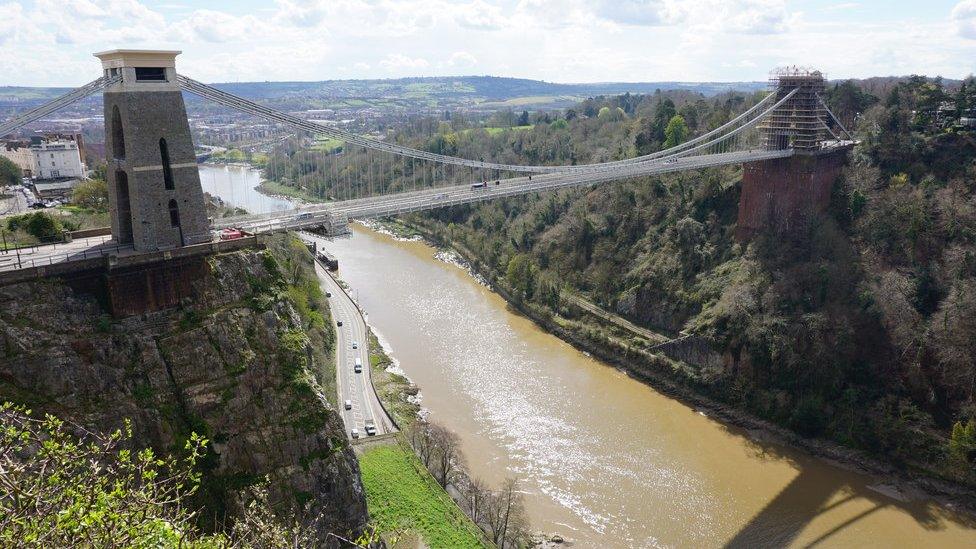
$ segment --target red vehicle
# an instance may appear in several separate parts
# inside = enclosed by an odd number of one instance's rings
[[[233,228],[226,228],[222,230],[221,229],[219,237],[221,241],[239,239],[245,237],[246,235],[243,231]]]

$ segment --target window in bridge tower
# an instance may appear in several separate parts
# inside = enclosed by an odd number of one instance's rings
[[[171,227],[180,227],[180,217],[179,213],[178,204],[175,199],[171,199],[168,205],[171,223]]]
[[[159,144],[165,189],[172,190],[175,188],[167,143],[164,137],[159,140]]]
[[[167,81],[166,74],[166,69],[162,67],[135,67],[135,76],[137,81],[143,81],[156,82],[160,81],[164,82]]]
[[[125,150],[124,132],[120,112],[117,105],[113,107],[112,122],[112,152],[113,158],[120,160],[124,160],[126,155]]]

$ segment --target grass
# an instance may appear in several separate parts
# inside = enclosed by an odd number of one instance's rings
[[[360,456],[361,473],[372,523],[380,533],[403,531],[417,533],[430,548],[472,548],[487,547],[477,529],[426,471],[410,449],[404,444],[373,447]]]
[[[107,227],[111,224],[110,216],[108,211],[99,211],[80,207],[73,205],[64,205],[52,210],[65,227],[71,230],[80,230]]]
[[[403,429],[416,419],[420,406],[407,401],[407,393],[410,383],[405,377],[385,370],[392,364],[392,360],[384,351],[374,333],[370,330],[368,335],[369,355],[373,384],[384,406],[393,416],[398,426]]]
[[[463,130],[462,133],[468,133],[474,130],[478,129],[482,129],[486,131],[489,135],[494,136],[510,130],[513,131],[523,131],[532,129],[535,125],[523,125],[525,126],[502,127],[493,127],[471,128]]]
[[[309,202],[325,202],[324,200],[315,198],[301,190],[294,187],[287,186],[278,182],[268,180],[261,183],[260,187],[261,191],[267,194],[277,195]]]
[[[530,96],[516,97],[501,101],[492,101],[480,103],[479,107],[486,108],[498,108],[515,107],[538,106],[568,103],[576,103],[585,99],[585,97],[562,95],[542,95],[538,96]]]
[[[321,137],[317,137],[315,142],[311,149],[315,151],[332,152],[338,149],[342,149],[346,142],[340,139]]]

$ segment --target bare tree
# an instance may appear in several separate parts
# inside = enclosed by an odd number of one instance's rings
[[[431,424],[423,420],[417,420],[408,428],[408,434],[410,442],[418,457],[429,471],[433,462],[434,452],[434,446],[432,436]]]
[[[517,480],[509,477],[498,492],[492,493],[486,511],[486,521],[487,533],[497,547],[502,548],[510,546],[517,546],[525,538],[527,521],[525,517],[523,500]]]
[[[460,450],[460,441],[457,435],[441,425],[430,423],[430,430],[434,448],[433,457],[430,469],[432,474],[441,486],[445,488],[455,479],[459,471],[463,469],[463,457]]]
[[[480,480],[466,477],[461,489],[464,498],[463,503],[468,516],[478,525],[482,527],[485,523],[485,517],[491,496],[491,490]]]

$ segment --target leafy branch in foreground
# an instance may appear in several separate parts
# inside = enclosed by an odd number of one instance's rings
[[[196,539],[195,514],[184,507],[185,500],[196,491],[201,478],[194,468],[208,441],[195,434],[188,439],[183,458],[157,456],[151,449],[135,450],[128,448],[132,435],[130,422],[108,435],[97,434],[49,415],[42,419],[33,417],[29,409],[6,403],[0,405],[0,545],[7,547],[53,546],[134,547],[192,546]]]

